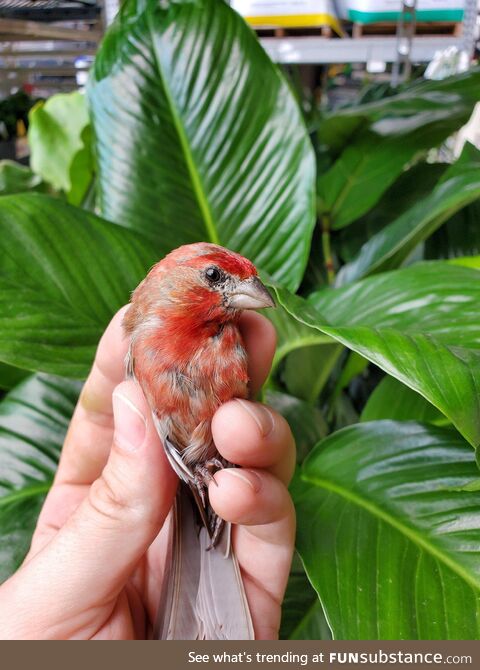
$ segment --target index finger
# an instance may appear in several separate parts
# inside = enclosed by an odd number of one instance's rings
[[[92,368],[83,388],[65,439],[55,483],[90,484],[99,476],[107,460],[111,445],[113,430],[112,394],[114,389],[124,378],[124,361],[129,345],[128,340],[124,338],[121,325],[127,306],[123,306],[114,316],[100,340]]]
[[[253,398],[265,381],[269,373],[272,363],[275,351],[276,343],[276,332],[272,323],[264,316],[256,312],[249,311],[245,311],[241,316],[239,324],[240,329],[248,357],[248,373],[250,380],[250,393]]]

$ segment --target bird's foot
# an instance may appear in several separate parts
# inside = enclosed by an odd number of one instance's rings
[[[194,465],[193,472],[194,485],[205,508],[206,506],[206,492],[211,481],[215,481],[213,469],[215,472],[225,467],[223,462],[217,458],[212,458],[207,461]]]
[[[218,458],[212,458],[204,462],[196,464],[193,470],[194,479],[196,484],[202,484],[206,488],[211,481],[215,481],[214,476],[215,472],[225,467],[225,462],[223,462]]]

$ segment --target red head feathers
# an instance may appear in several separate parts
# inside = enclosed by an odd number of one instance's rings
[[[138,328],[149,328],[156,323],[158,318],[169,323],[171,335],[178,336],[184,333],[209,336],[224,322],[237,320],[240,310],[273,306],[274,302],[267,290],[260,281],[255,267],[247,258],[214,244],[197,243],[179,247],[155,265],[133,294],[132,305],[125,318],[124,325],[127,332],[132,333]]]

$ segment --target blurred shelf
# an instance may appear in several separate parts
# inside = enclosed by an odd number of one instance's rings
[[[94,0],[0,0],[0,18],[16,19],[25,20],[43,21],[47,22],[72,20],[79,21],[94,20],[98,18],[101,12],[101,6]]]
[[[0,0],[0,98],[8,95],[22,88],[29,91],[35,98],[47,95],[51,92],[72,90],[84,85],[87,71],[90,66],[104,31],[103,3],[99,0]]]
[[[396,36],[366,37],[349,39],[323,38],[319,36],[307,37],[266,37],[260,38],[260,42],[272,60],[282,64],[326,64],[349,63],[366,63],[372,61],[394,62],[397,58],[397,40]],[[462,41],[461,37],[447,36],[415,36],[412,43],[411,61],[415,63],[429,62],[438,50],[443,50],[450,46],[461,47]]]
[[[11,19],[4,19],[0,18],[0,42],[5,41],[11,41],[15,39],[28,40],[53,40],[97,42],[101,39],[103,32],[99,29],[95,29],[81,28],[23,20]]]

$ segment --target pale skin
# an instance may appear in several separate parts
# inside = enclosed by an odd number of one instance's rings
[[[170,468],[153,425],[143,393],[134,381],[125,382],[123,362],[128,346],[120,327],[125,307],[113,319],[101,339],[94,364],[70,424],[54,484],[43,507],[27,558],[18,571],[0,587],[0,636],[5,639],[147,639],[158,606],[164,557],[164,535],[161,531],[175,495],[177,479]],[[210,502],[218,515],[234,523],[234,545],[243,576],[257,639],[275,639],[278,635],[281,606],[293,552],[295,528],[294,509],[287,489],[295,464],[295,444],[287,422],[273,410],[256,402],[232,400],[219,408],[212,421],[213,440],[223,457],[242,468],[218,472],[209,487]],[[243,313],[240,326],[248,353],[252,398],[268,375],[275,348],[275,331],[268,320],[257,313]]]

